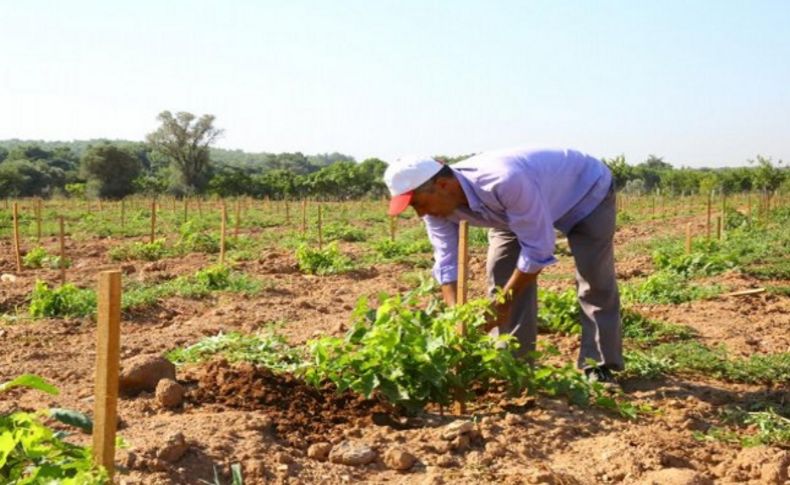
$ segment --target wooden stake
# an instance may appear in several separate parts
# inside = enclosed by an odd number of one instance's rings
[[[285,201],[285,221],[286,225],[290,225],[290,219],[289,204],[287,198]]]
[[[153,243],[155,239],[156,225],[156,214],[157,210],[156,206],[156,202],[154,199],[151,204],[151,218],[150,239],[150,243]]]
[[[306,234],[307,222],[307,200],[302,198],[302,235]]]
[[[121,199],[121,208],[120,223],[121,229],[124,229],[125,223],[125,199]]]
[[[42,199],[37,197],[36,214],[37,236],[37,241],[40,242],[42,234]]]
[[[318,216],[317,220],[318,232],[318,240],[319,250],[321,250],[323,245],[322,222],[322,206],[320,203],[318,206]]]
[[[19,229],[18,202],[14,202],[13,207],[13,232],[14,242],[15,258],[17,273],[21,273],[22,269],[22,262],[21,262]]]
[[[241,200],[237,198],[235,208],[235,214],[234,237],[238,238],[239,234],[241,215]]]
[[[717,240],[721,240],[722,232],[722,218],[720,215],[716,217],[716,236]]]
[[[188,200],[185,196],[183,199],[183,210],[184,222],[185,224],[188,220]]]
[[[460,305],[465,304],[467,300],[468,254],[468,221],[460,221],[459,226],[458,257],[458,270],[457,293],[456,302]],[[466,328],[464,323],[461,328],[462,335],[466,335]]]
[[[686,226],[686,233],[685,250],[686,254],[691,254],[692,250],[692,230],[691,223],[687,223]]]
[[[708,193],[707,203],[707,207],[706,230],[706,235],[708,240],[712,239],[711,238],[711,217],[712,207],[711,209],[712,199],[711,201],[712,196],[711,193]]]
[[[726,206],[727,208],[726,199],[726,195],[723,191],[722,194],[722,198],[721,217],[722,221],[721,224],[721,228],[722,234],[723,236],[725,232],[726,216]]]
[[[752,224],[752,217],[753,215],[752,210],[752,206],[751,193],[747,193],[747,204],[748,210],[747,208],[748,216],[748,223],[750,227]]]
[[[221,222],[220,245],[220,265],[224,265],[225,259],[226,237],[227,211],[226,206],[224,200],[221,206]]]
[[[117,422],[117,409],[119,378],[121,273],[117,270],[100,272],[98,288],[97,339],[93,439],[93,454],[95,463],[104,467],[112,480],[114,472],[115,441]]]
[[[390,240],[394,242],[396,238],[397,218],[397,216],[392,216],[394,217],[390,217]]]
[[[61,214],[58,219],[59,219],[59,231],[60,253],[60,275],[61,285],[65,284],[66,278],[66,266],[65,245],[64,222],[64,218]]]

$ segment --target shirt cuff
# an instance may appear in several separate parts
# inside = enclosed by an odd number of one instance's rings
[[[523,251],[519,254],[519,257],[517,263],[517,268],[524,273],[535,273],[541,269],[556,263],[557,259],[553,255],[543,260],[534,260],[525,255]]]
[[[433,269],[433,275],[436,280],[441,284],[451,283],[457,281],[457,268],[451,266],[449,267],[438,267],[438,266]]]

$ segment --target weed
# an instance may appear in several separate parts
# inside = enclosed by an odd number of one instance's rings
[[[747,447],[763,445],[785,447],[790,446],[790,419],[786,416],[781,415],[774,407],[769,406],[762,409],[748,411],[736,406],[723,409],[720,417],[724,425],[731,427],[713,426],[705,432],[695,432],[694,437],[699,440],[720,441]]]
[[[152,242],[135,242],[128,244],[117,246],[108,250],[108,257],[113,261],[123,261],[136,260],[155,261],[161,259],[169,254],[169,252],[164,239],[158,239]]]

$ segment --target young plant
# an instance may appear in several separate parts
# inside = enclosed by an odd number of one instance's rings
[[[79,413],[63,410],[53,410],[49,413],[43,412],[35,414],[21,411],[0,415],[0,483],[44,483],[97,485],[107,483],[108,478],[105,470],[95,466],[89,449],[74,445],[63,440],[64,433],[55,431],[42,423],[41,419],[47,415],[67,424],[76,416],[82,418]],[[0,385],[0,394],[14,387],[27,387],[51,394],[57,394],[59,390],[38,376],[27,374]]]
[[[340,252],[335,243],[331,243],[322,249],[314,249],[309,247],[305,244],[300,245],[296,251],[296,257],[299,268],[302,272],[310,274],[322,275],[337,274],[349,271],[354,267],[351,260]]]
[[[96,310],[96,295],[93,290],[78,288],[72,284],[68,283],[56,288],[50,289],[45,282],[38,280],[35,285],[31,298],[29,309],[30,315],[35,318],[52,317],[81,317],[92,315]]]

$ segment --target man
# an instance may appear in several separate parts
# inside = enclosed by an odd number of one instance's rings
[[[537,333],[537,278],[542,269],[554,263],[555,228],[566,234],[576,265],[577,296],[581,309],[582,334],[578,365],[592,381],[613,382],[612,371],[623,370],[618,288],[615,279],[613,245],[616,211],[611,172],[602,162],[588,155],[572,150],[509,150],[479,154],[451,166],[426,158],[399,159],[387,167],[384,178],[392,196],[389,214],[395,216],[411,205],[424,221],[434,249],[435,264],[432,272],[441,285],[444,301],[452,305],[456,299],[458,228],[459,220],[467,220],[469,224],[490,228],[487,268],[489,288],[492,295],[497,287],[504,290],[505,302],[493,304],[495,316],[487,330],[512,333],[519,341],[521,355],[535,348]]]

